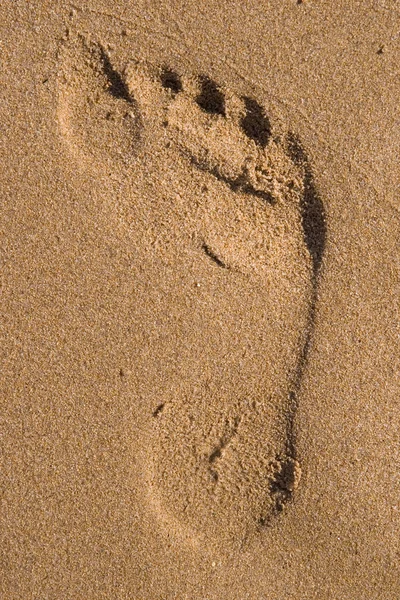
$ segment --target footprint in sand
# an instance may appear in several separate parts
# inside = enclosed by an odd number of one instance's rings
[[[179,179],[186,178],[189,196],[199,172],[203,188],[197,194],[203,197],[199,254],[228,279],[245,272],[247,279],[237,277],[237,285],[249,286],[265,308],[262,354],[259,344],[260,333],[254,325],[254,365],[267,364],[249,378],[253,389],[238,389],[217,377],[197,382],[196,391],[182,392],[181,384],[158,398],[149,417],[151,430],[146,471],[147,495],[163,524],[199,539],[241,540],[266,529],[293,499],[300,481],[301,467],[296,448],[295,420],[302,377],[306,365],[313,329],[318,283],[326,233],[323,207],[315,188],[309,162],[296,135],[272,124],[264,108],[252,97],[238,97],[205,75],[180,74],[171,68],[130,61],[122,73],[116,72],[102,47],[79,38],[66,49],[60,80],[59,119],[62,133],[73,154],[86,162],[133,164],[136,171],[145,169],[156,177],[165,161],[179,169]],[[225,379],[229,383],[229,366]]]

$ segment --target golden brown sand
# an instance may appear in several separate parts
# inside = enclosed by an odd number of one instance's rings
[[[282,0],[275,2],[113,2],[93,0],[87,3],[7,2],[0,8],[2,73],[1,88],[1,338],[0,485],[0,599],[265,600],[400,599],[399,211],[400,13],[392,0],[337,2]]]

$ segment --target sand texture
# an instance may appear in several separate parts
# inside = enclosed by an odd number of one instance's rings
[[[276,2],[152,1],[7,2],[0,9],[0,55],[2,59],[0,162],[1,349],[0,468],[0,600],[364,600],[400,598],[400,279],[400,105],[400,8],[391,0],[332,2],[281,0]]]

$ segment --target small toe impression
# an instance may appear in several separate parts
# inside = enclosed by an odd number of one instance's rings
[[[224,95],[217,84],[207,76],[204,75],[199,78],[200,84],[200,91],[196,98],[196,101],[200,108],[207,113],[224,116],[226,115],[225,106],[225,99]]]
[[[245,105],[246,113],[241,120],[241,127],[248,138],[252,139],[255,143],[263,148],[267,146],[271,136],[271,123],[263,108],[256,100],[249,97],[242,97]]]
[[[136,104],[130,93],[124,77],[114,68],[106,51],[100,44],[87,41],[80,36],[66,44],[63,50],[58,82],[59,93],[58,104],[58,116],[61,133],[72,154],[76,156],[81,164],[95,163],[99,165],[110,163],[124,165],[128,165],[135,155],[140,141],[142,124]]]
[[[164,66],[161,71],[161,83],[164,88],[170,90],[174,94],[181,92],[183,88],[182,82],[180,76],[174,71],[168,67]]]

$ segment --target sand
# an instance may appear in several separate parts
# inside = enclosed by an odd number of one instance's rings
[[[132,2],[93,0],[89,2],[5,2],[0,9],[2,73],[0,93],[1,260],[0,599],[259,600],[399,599],[400,593],[399,225],[400,221],[399,116],[400,13],[394,1],[340,2],[281,0],[274,2]]]

